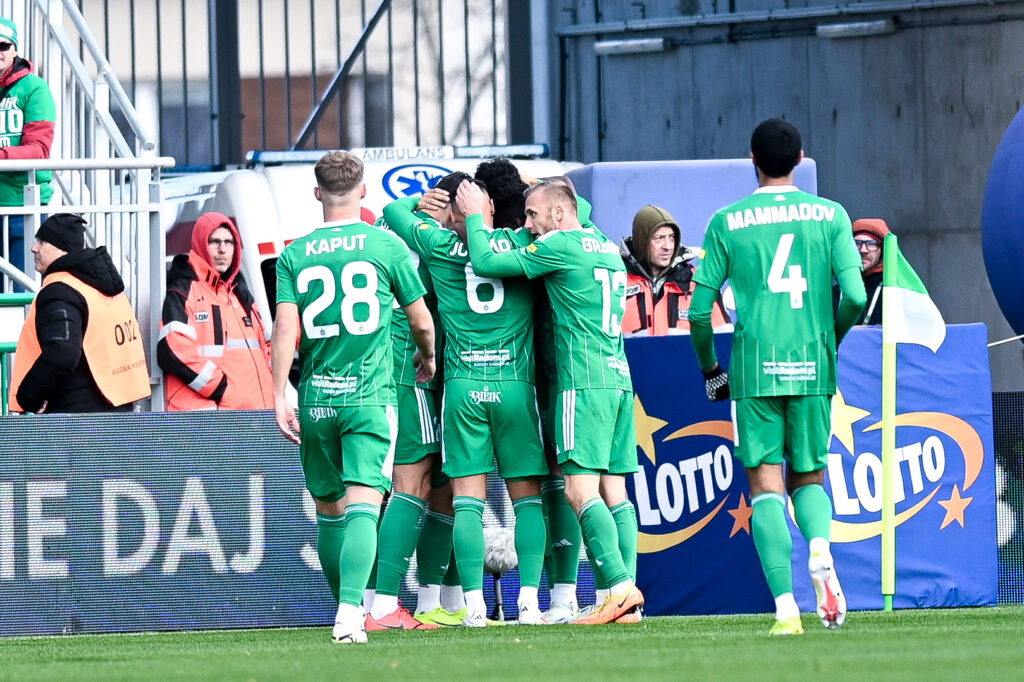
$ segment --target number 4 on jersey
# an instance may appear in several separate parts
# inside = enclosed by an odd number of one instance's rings
[[[769,290],[774,293],[788,293],[790,297],[790,306],[794,309],[801,309],[803,305],[803,294],[808,290],[807,281],[802,275],[802,267],[797,264],[786,266],[789,259],[794,241],[795,235],[790,233],[781,235],[770,269],[767,279]]]

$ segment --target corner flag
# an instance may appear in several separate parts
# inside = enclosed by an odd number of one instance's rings
[[[885,611],[892,611],[895,591],[895,488],[898,477],[895,449],[897,372],[896,367],[896,343],[912,343],[926,346],[935,354],[945,339],[945,325],[940,313],[930,298],[920,278],[900,251],[896,236],[891,233],[885,237],[883,255],[882,392],[882,487],[881,582]]]
[[[930,297],[920,278],[900,251],[895,235],[886,235],[884,250],[886,263],[883,269],[883,305],[890,308],[891,313],[885,320],[883,326],[883,343],[912,343],[926,346],[935,354],[945,339],[945,324],[939,311]],[[895,267],[890,267],[890,263],[894,263]]]

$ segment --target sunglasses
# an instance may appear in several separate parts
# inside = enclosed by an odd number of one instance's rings
[[[855,244],[858,249],[862,248],[866,248],[868,250],[876,250],[881,246],[880,242],[872,240],[855,240]]]
[[[10,50],[15,47],[15,44],[11,42],[0,42],[0,52],[5,52]]]

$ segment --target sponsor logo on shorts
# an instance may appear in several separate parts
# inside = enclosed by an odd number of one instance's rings
[[[210,312],[196,312],[196,323],[203,322],[208,322],[210,318]]]
[[[482,403],[501,403],[501,395],[500,391],[490,391],[488,386],[484,386],[481,391],[470,391],[468,395],[474,404],[478,405]]]
[[[337,414],[336,408],[330,407],[313,407],[307,409],[307,417],[311,422],[316,423],[321,420],[335,417]]]

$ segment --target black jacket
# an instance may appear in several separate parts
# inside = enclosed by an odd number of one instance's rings
[[[18,390],[17,400],[26,411],[37,412],[46,400],[46,413],[131,411],[131,404],[115,408],[102,394],[92,376],[83,353],[83,339],[88,319],[88,310],[84,297],[67,284],[56,282],[43,286],[36,298],[36,332],[42,353],[27,373]],[[125,290],[124,283],[105,248],[100,247],[66,254],[53,262],[46,273],[67,272],[105,295],[112,296]]]
[[[882,325],[882,303],[884,290],[882,286],[883,272],[877,272],[863,276],[867,299],[867,303],[856,325]],[[833,307],[834,313],[838,311],[838,305],[841,292],[837,284],[833,288]]]

